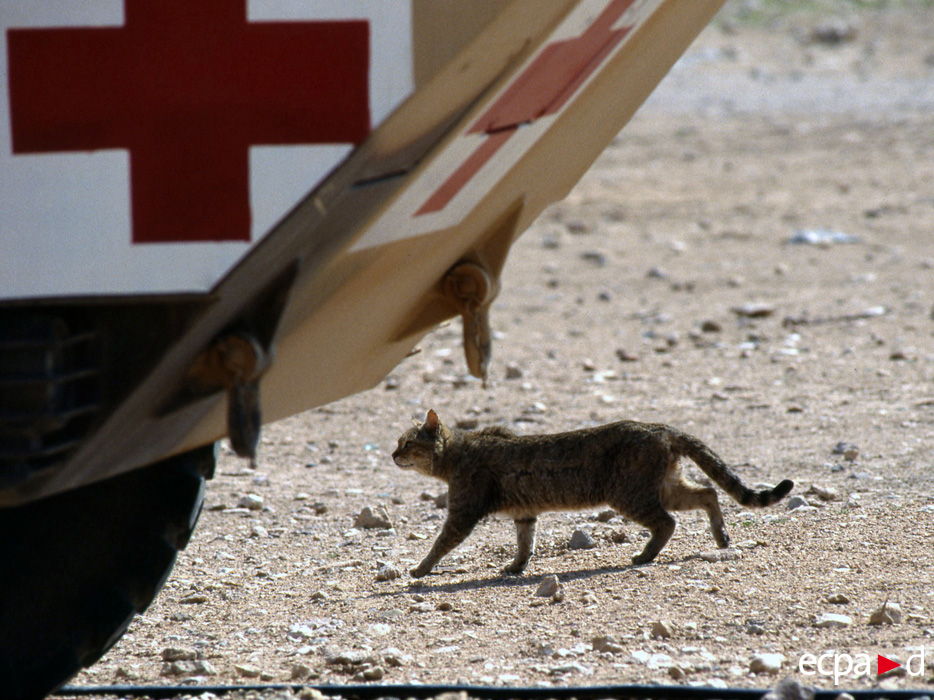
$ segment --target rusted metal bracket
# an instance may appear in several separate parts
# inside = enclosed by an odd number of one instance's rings
[[[199,355],[189,373],[190,386],[198,393],[225,390],[228,398],[227,413],[227,426],[231,446],[237,455],[250,459],[255,466],[256,451],[262,426],[259,384],[259,379],[272,363],[272,350],[266,351],[256,338],[246,332],[234,332],[220,337]]]
[[[500,280],[484,266],[474,262],[461,262],[447,272],[442,281],[442,290],[446,299],[456,307],[463,319],[463,341],[467,365],[472,375],[482,379],[485,388],[488,368],[492,353],[492,333],[489,315],[490,306],[500,290]]]

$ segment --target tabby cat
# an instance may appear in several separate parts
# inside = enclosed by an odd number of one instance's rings
[[[672,536],[676,522],[667,510],[706,510],[717,546],[727,548],[729,542],[715,489],[685,481],[678,464],[682,455],[691,459],[715,482],[744,507],[766,507],[780,500],[791,491],[794,482],[786,479],[772,489],[755,491],[747,487],[714,452],[698,439],[667,425],[626,421],[559,434],[519,436],[504,427],[491,427],[476,431],[449,429],[431,409],[423,424],[411,428],[400,437],[392,458],[399,467],[414,470],[449,483],[448,517],[426,558],[410,572],[413,577],[426,576],[442,557],[463,541],[482,518],[497,511],[511,515],[517,527],[518,550],[514,560],[504,571],[513,575],[523,572],[534,550],[536,518],[541,512],[587,508],[607,504],[626,517],[648,528],[652,534],[642,552],[632,557],[634,565],[652,561]]]

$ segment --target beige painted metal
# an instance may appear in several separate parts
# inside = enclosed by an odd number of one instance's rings
[[[462,2],[416,1],[414,26],[419,90],[379,128],[358,155],[366,160],[359,173],[380,203],[375,215],[339,224],[346,227],[341,248],[325,266],[299,275],[280,329],[274,364],[262,381],[264,421],[275,420],[372,387],[399,363],[426,332],[457,311],[442,295],[440,280],[453,265],[462,260],[479,261],[498,276],[510,246],[548,204],[563,198],[634,113],[720,6],[723,0],[661,0],[654,12],[576,95],[563,112],[456,226],[361,249],[353,247],[388,207],[411,188],[428,188],[422,177],[430,163],[452,147],[464,125],[472,123],[496,97],[498,87],[507,84],[577,4],[569,0],[518,0],[488,4],[499,12],[490,20],[488,14],[457,26],[480,33],[468,42],[461,35],[446,45],[449,50],[462,46],[450,60],[437,39],[451,26],[449,17]],[[178,449],[189,448],[218,438],[224,431],[224,402],[220,402],[191,432]]]

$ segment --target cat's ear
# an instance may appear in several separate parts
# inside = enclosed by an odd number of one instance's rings
[[[429,409],[424,425],[423,424],[424,429],[432,433],[437,432],[440,426],[440,419],[433,409]]]

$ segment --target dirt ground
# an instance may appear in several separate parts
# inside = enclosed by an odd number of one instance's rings
[[[101,662],[74,680],[74,684],[398,683],[548,686],[648,683],[767,688],[790,676],[817,688],[934,688],[934,480],[930,450],[934,433],[934,9],[929,2],[736,2],[732,0],[569,197],[546,211],[512,250],[493,315],[496,336],[489,388],[466,375],[458,320],[436,331],[376,389],[266,427],[257,473],[224,449],[199,528],[157,601]],[[635,568],[628,562],[647,536],[639,526],[592,511],[540,517],[538,552],[521,578],[500,575],[516,548],[510,519],[489,518],[427,578],[415,581],[406,573],[425,555],[447,512],[427,497],[443,494],[443,485],[394,467],[390,455],[399,434],[430,407],[451,425],[505,425],[523,433],[566,430],[625,418],[670,423],[704,438],[750,485],[794,478],[796,500],[751,513],[720,494],[734,547],[719,559],[702,513],[679,514],[676,535],[653,564]],[[355,527],[356,516],[366,507],[386,509],[392,529]],[[877,653],[905,664],[908,672],[876,678]],[[562,590],[557,597],[536,596],[541,581],[554,574]],[[568,547],[576,529],[592,536],[592,549]],[[870,624],[871,614],[885,604],[898,621]],[[830,241],[791,242],[800,233]]]

